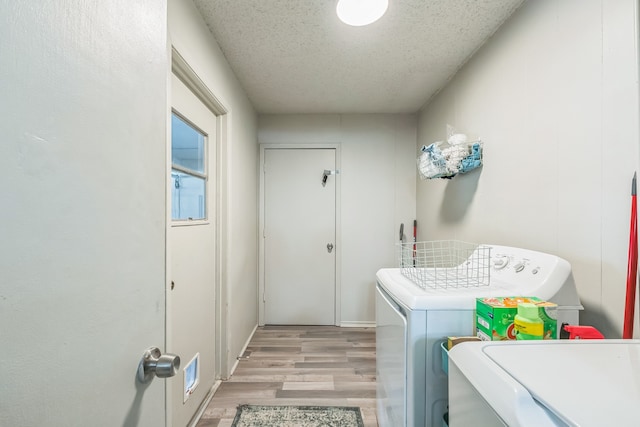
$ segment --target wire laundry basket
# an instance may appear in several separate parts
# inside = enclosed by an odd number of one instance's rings
[[[488,246],[454,240],[442,240],[405,243],[399,243],[399,261],[401,273],[423,289],[430,288],[460,288],[488,286],[490,281],[490,266],[491,248]]]

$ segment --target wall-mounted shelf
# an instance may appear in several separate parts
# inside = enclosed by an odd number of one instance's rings
[[[451,138],[449,142],[436,142],[422,147],[421,152],[417,160],[417,165],[420,177],[424,180],[439,178],[450,179],[458,174],[462,174],[478,168],[482,165],[482,148],[483,144],[480,140],[471,142],[462,142],[452,143]]]

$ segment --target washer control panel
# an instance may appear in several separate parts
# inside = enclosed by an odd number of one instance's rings
[[[537,264],[529,258],[519,258],[516,256],[500,253],[492,256],[491,264],[493,271],[507,270],[512,269],[516,273],[524,273],[528,270],[530,270],[531,274],[537,274],[541,271],[541,266]],[[531,266],[535,264],[535,268]]]
[[[545,253],[520,248],[516,248],[501,246],[487,245],[491,247],[490,273],[492,278],[501,281],[521,285],[525,287],[538,285],[546,281],[555,270],[565,268],[564,264],[559,257]]]

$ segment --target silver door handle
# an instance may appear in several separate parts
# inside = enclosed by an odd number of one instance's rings
[[[327,170],[325,169],[323,173],[322,182],[321,182],[323,187],[327,186],[326,185],[327,180],[328,176],[338,174],[339,172],[339,170]]]
[[[150,382],[154,376],[161,378],[167,378],[176,375],[180,366],[180,357],[177,355],[168,353],[163,355],[158,347],[151,347],[145,351],[139,364],[137,374],[137,378],[139,382],[144,383]]]
[[[328,253],[331,253],[334,247],[335,246],[331,243],[328,243],[327,246]]]

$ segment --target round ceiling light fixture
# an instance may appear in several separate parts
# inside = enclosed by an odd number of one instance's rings
[[[339,0],[336,8],[336,12],[339,18],[345,23],[352,26],[364,26],[373,23],[382,17],[385,13],[388,7],[388,0]]]

